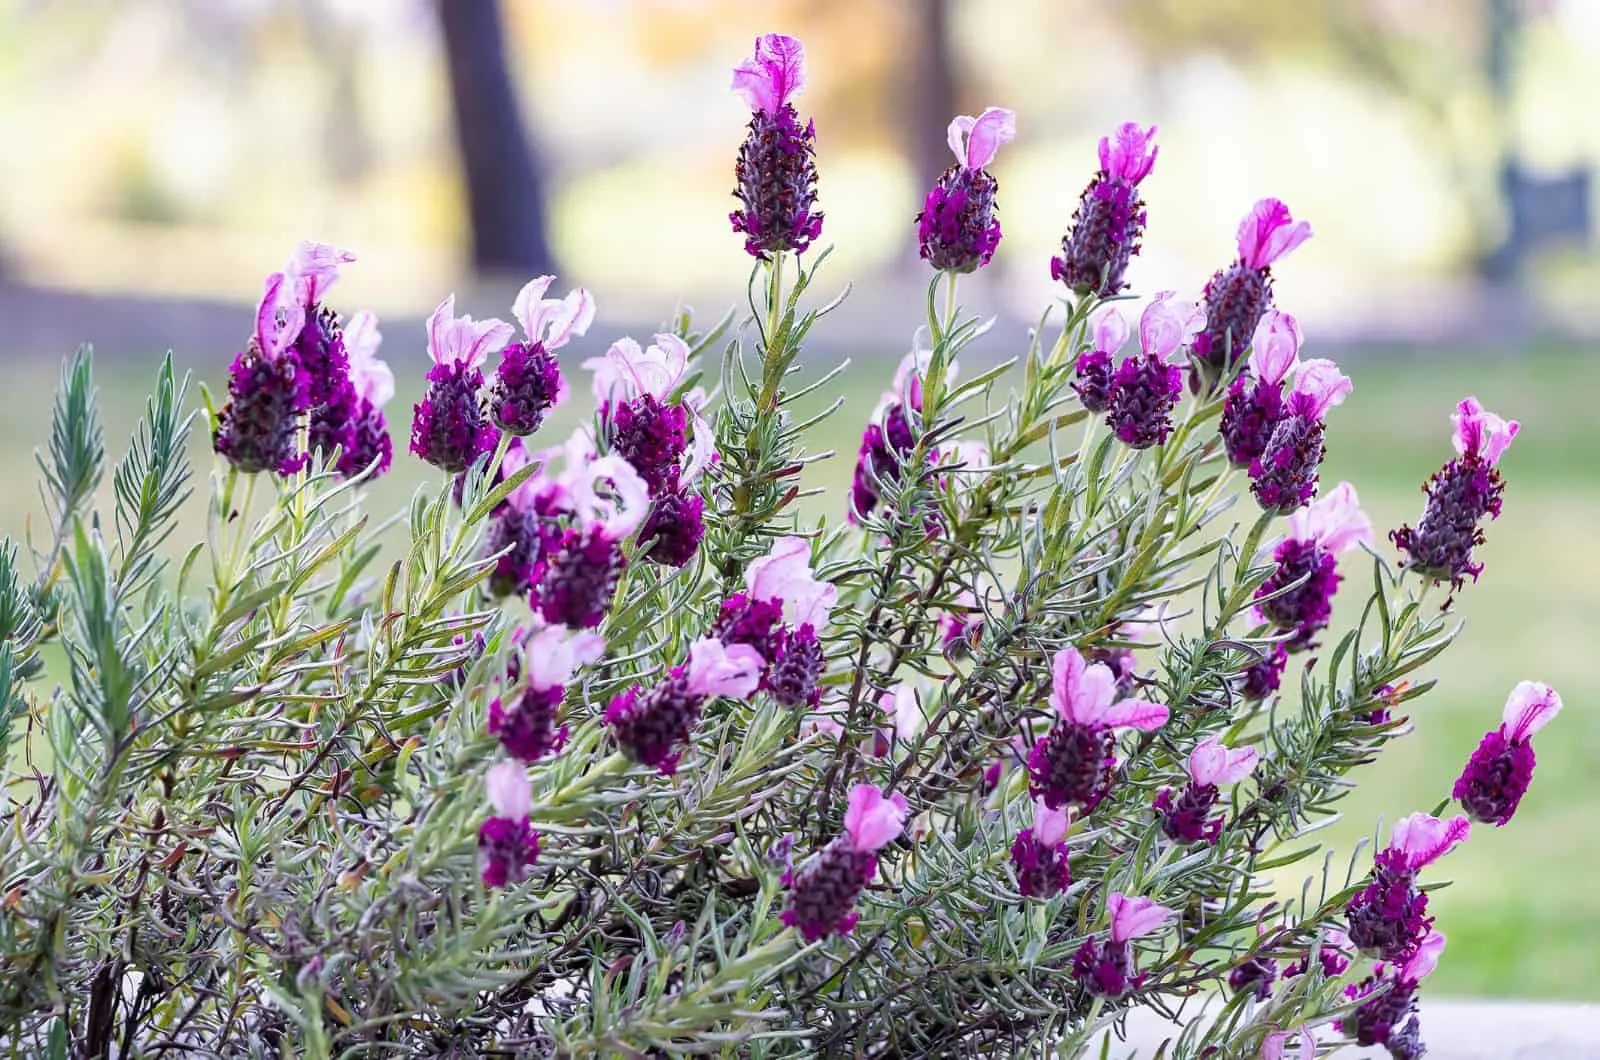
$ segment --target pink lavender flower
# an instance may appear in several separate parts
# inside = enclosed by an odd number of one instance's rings
[[[1138,251],[1146,220],[1145,204],[1139,195],[1138,184],[1150,174],[1159,150],[1154,144],[1155,126],[1144,129],[1132,122],[1121,125],[1112,138],[1102,138],[1099,147],[1100,168],[1081,196],[1069,231],[1063,240],[1061,254],[1051,260],[1051,276],[1081,296],[1092,294],[1107,299],[1126,287],[1124,276],[1130,260]]]
[[[819,683],[825,661],[818,635],[826,626],[837,595],[837,587],[814,577],[810,562],[811,544],[805,537],[791,536],[776,540],[767,555],[753,560],[746,569],[746,589],[724,601],[712,633],[724,643],[749,645],[766,661],[762,684],[781,705],[793,708],[817,705],[821,691]]]
[[[1304,362],[1296,369],[1294,384],[1286,402],[1286,414],[1278,421],[1261,453],[1250,465],[1251,491],[1264,511],[1288,514],[1309,503],[1316,493],[1320,468],[1324,453],[1324,418],[1331,408],[1342,403],[1353,386],[1332,361],[1319,359]]]
[[[1387,961],[1406,961],[1415,955],[1428,934],[1434,919],[1427,916],[1428,897],[1416,886],[1416,874],[1467,838],[1471,829],[1467,817],[1458,817],[1447,821],[1422,813],[1415,813],[1395,823],[1389,847],[1378,853],[1366,886],[1352,898],[1347,908],[1348,937],[1359,950]]]
[[[532,434],[542,423],[546,414],[564,403],[568,390],[553,352],[568,343],[572,337],[585,335],[596,313],[593,298],[586,289],[576,288],[561,299],[543,298],[555,277],[546,275],[530,280],[519,292],[512,311],[521,325],[526,339],[506,346],[487,396],[491,418],[503,431],[518,436]]]
[[[1011,848],[1011,855],[1018,882],[1019,893],[1024,897],[1049,898],[1065,891],[1071,882],[1068,847],[1064,841],[1070,820],[1067,811],[1052,809],[1041,800],[1034,802],[1034,822],[1032,827],[1019,832]]]
[[[1253,747],[1238,749],[1226,747],[1214,736],[1196,745],[1188,760],[1189,783],[1179,792],[1164,787],[1152,806],[1160,818],[1164,834],[1178,842],[1215,844],[1220,835],[1223,824],[1223,816],[1209,817],[1220,796],[1221,785],[1237,784],[1253,772],[1259,760],[1259,752]]]
[[[620,543],[642,525],[649,506],[648,488],[630,464],[616,455],[581,461],[576,458],[582,447],[572,447],[563,486],[570,501],[573,523],[553,545],[544,549],[530,579],[539,612],[546,622],[577,628],[594,628],[603,621],[626,563]]]
[[[594,373],[594,389],[609,450],[623,457],[633,466],[655,496],[692,484],[710,460],[713,443],[712,431],[698,413],[705,395],[697,389],[679,399],[677,393],[688,373],[691,350],[685,341],[674,334],[656,334],[653,344],[646,348],[626,337],[615,342],[602,357],[584,362]]]
[[[1263,1043],[1260,1060],[1288,1060],[1286,1049],[1290,1039],[1295,1038],[1297,1042],[1294,1060],[1317,1060],[1317,1046],[1314,1034],[1308,1027],[1302,1026],[1297,1032],[1281,1031],[1270,1033]]]
[[[1190,304],[1171,304],[1175,291],[1160,292],[1140,317],[1141,354],[1124,358],[1112,378],[1107,421],[1118,438],[1131,448],[1143,449],[1164,443],[1172,428],[1170,415],[1181,393],[1181,375],[1174,362],[1182,359],[1184,350],[1203,321],[1199,308]]]
[[[1468,576],[1476,580],[1483,567],[1473,559],[1473,549],[1485,541],[1481,524],[1485,516],[1495,520],[1500,515],[1504,484],[1495,466],[1520,429],[1518,421],[1507,421],[1485,410],[1475,397],[1462,400],[1453,416],[1455,427],[1453,441],[1458,456],[1433,476],[1424,488],[1427,499],[1424,513],[1415,530],[1407,524],[1389,535],[1399,549],[1408,555],[1403,565],[1434,581],[1448,581],[1457,590]]]
[[[604,639],[594,633],[572,633],[560,626],[548,626],[529,635],[519,632],[506,677],[508,690],[522,679],[525,683],[508,705],[499,697],[489,703],[488,732],[498,737],[507,754],[530,765],[562,749],[568,734],[567,726],[557,726],[557,712],[565,696],[565,687],[579,666],[593,664],[604,652]]]
[[[1176,910],[1160,905],[1148,897],[1129,897],[1113,892],[1107,899],[1110,927],[1106,940],[1088,939],[1074,955],[1073,968],[1074,977],[1092,995],[1115,999],[1141,987],[1146,977],[1143,973],[1135,974],[1131,941],[1158,932],[1179,916]]]
[[[938,270],[966,273],[988,264],[1002,236],[1001,226],[995,215],[997,180],[986,170],[1002,146],[1015,137],[1015,114],[1010,110],[990,107],[976,119],[962,114],[951,121],[947,138],[957,161],[938,178],[917,217],[920,256]]]
[[[1163,727],[1170,713],[1166,706],[1131,698],[1116,701],[1116,677],[1105,664],[1089,664],[1077,649],[1069,646],[1055,654],[1050,702],[1060,716],[1047,736],[1034,745],[1028,759],[1031,793],[1053,810],[1076,804],[1090,813],[1109,791],[1116,764],[1114,753],[1115,731],[1121,727],[1150,731]]]
[[[1332,612],[1332,599],[1341,579],[1337,569],[1337,555],[1363,544],[1373,544],[1372,523],[1360,507],[1354,486],[1343,481],[1328,494],[1289,516],[1285,539],[1274,549],[1275,571],[1256,591],[1258,619],[1295,635],[1284,645],[1290,653],[1313,647],[1312,638],[1328,625]]]
[[[1083,407],[1090,412],[1105,412],[1111,405],[1114,357],[1126,343],[1130,333],[1129,325],[1116,308],[1108,307],[1098,315],[1093,328],[1093,348],[1079,355],[1075,364],[1076,380],[1072,385]]]
[[[337,468],[343,476],[351,477],[372,468],[372,478],[384,474],[391,467],[393,447],[383,409],[395,393],[395,378],[390,367],[376,356],[382,336],[377,327],[377,318],[369,311],[355,313],[343,330],[343,340],[347,351],[351,388],[354,399],[349,436]]]
[[[428,386],[422,401],[415,406],[410,451],[421,459],[451,474],[468,469],[477,459],[495,448],[499,434],[486,418],[479,398],[484,381],[481,366],[491,352],[500,348],[514,335],[510,325],[497,319],[474,321],[468,316],[454,317],[454,295],[446,298],[428,319],[428,351],[434,365],[427,374]]]
[[[1486,733],[1454,787],[1453,796],[1473,820],[1502,827],[1513,817],[1531,782],[1536,762],[1530,738],[1558,714],[1562,707],[1561,697],[1553,688],[1540,682],[1522,681],[1515,686],[1504,708],[1502,726]]]
[[[883,394],[864,432],[853,480],[849,513],[850,522],[858,524],[874,510],[881,499],[883,485],[900,480],[903,465],[915,449],[916,442],[908,410],[921,411],[923,378],[931,362],[931,350],[914,350],[903,357],[897,368],[891,390]],[[946,386],[955,381],[960,366],[953,359],[946,368]]]
[[[1254,334],[1248,363],[1250,371],[1235,378],[1228,391],[1219,425],[1219,433],[1229,460],[1235,467],[1246,468],[1264,452],[1274,429],[1287,413],[1283,392],[1283,382],[1298,366],[1298,354],[1302,336],[1294,316],[1273,309],[1264,314]]]
[[[1258,201],[1241,223],[1238,232],[1239,257],[1231,266],[1214,274],[1205,289],[1206,326],[1195,341],[1194,350],[1199,360],[1191,380],[1196,390],[1214,390],[1244,352],[1243,344],[1255,331],[1272,300],[1270,266],[1311,237],[1311,227],[1305,222],[1294,222],[1286,205],[1271,198]]]
[[[1414,953],[1402,962],[1376,965],[1371,976],[1345,988],[1346,998],[1361,1002],[1351,1015],[1337,1022],[1338,1029],[1362,1046],[1383,1045],[1395,1060],[1418,1060],[1426,1051],[1421,1041],[1416,996],[1420,984],[1436,967],[1447,940],[1442,933],[1430,931],[1418,944]]]
[[[479,827],[478,846],[482,882],[486,888],[501,888],[525,879],[539,855],[539,836],[531,827],[529,818],[532,802],[531,786],[524,765],[514,761],[503,761],[490,768],[485,782],[493,812]]]
[[[745,252],[765,262],[771,254],[792,250],[803,253],[821,233],[823,214],[816,207],[815,127],[809,120],[802,128],[790,99],[806,85],[804,50],[798,39],[778,34],[767,34],[757,38],[753,56],[734,69],[732,88],[743,96],[753,112],[736,164],[736,195],[742,206],[729,215],[733,231],[746,235]]]
[[[355,261],[355,255],[323,243],[302,241],[284,271],[295,287],[295,296],[305,311],[305,324],[294,342],[293,353],[307,380],[309,403],[307,422],[309,451],[331,455],[335,449],[347,450],[354,444],[358,401],[350,375],[347,347],[337,312],[322,302],[328,290],[337,282],[340,265]]]
[[[281,272],[267,277],[264,296],[257,310],[254,334],[245,350],[237,355],[230,368],[227,402],[219,415],[213,438],[214,450],[242,472],[274,471],[285,475],[294,473],[305,463],[306,455],[297,451],[296,438],[300,416],[310,405],[309,379],[290,350],[305,324],[304,308],[295,294],[293,281]]]
[[[887,795],[872,785],[853,786],[848,798],[843,833],[823,848],[803,868],[786,872],[783,881],[789,889],[789,901],[781,916],[783,923],[798,930],[806,942],[815,942],[834,934],[848,934],[859,920],[854,906],[863,889],[876,877],[877,851],[901,835],[909,808],[904,796],[898,793]]]
[[[675,667],[648,691],[636,685],[612,700],[603,717],[620,749],[629,759],[669,775],[675,772],[682,755],[681,746],[688,742],[707,699],[723,696],[746,699],[758,686],[764,662],[754,650],[744,645],[727,646],[714,638],[703,639],[690,646],[688,664]]]
[[[563,452],[559,448],[536,454],[528,452],[520,438],[512,438],[499,469],[504,476],[515,475],[531,463],[540,468],[508,496],[490,515],[486,529],[485,553],[498,556],[495,568],[489,573],[488,586],[491,595],[498,598],[529,593],[538,575],[540,563],[561,545],[566,516],[573,510],[570,491],[560,482],[544,472]],[[587,453],[580,453],[577,459],[586,461]]]

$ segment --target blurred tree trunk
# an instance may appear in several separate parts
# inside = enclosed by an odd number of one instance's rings
[[[436,0],[443,38],[473,241],[473,260],[479,270],[525,273],[555,272],[546,229],[545,186],[520,114],[508,64],[498,0]]]
[[[910,50],[915,59],[909,111],[913,118],[911,151],[919,183],[919,193],[926,190],[953,161],[946,140],[946,129],[958,106],[957,76],[950,32],[952,0],[915,0],[913,39]]]

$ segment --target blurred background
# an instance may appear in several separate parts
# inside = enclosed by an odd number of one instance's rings
[[[1563,691],[1568,710],[1539,740],[1539,776],[1514,823],[1483,830],[1446,864],[1457,882],[1434,899],[1450,948],[1435,982],[1453,994],[1600,998],[1600,861],[1591,770],[1600,750],[1593,651],[1600,636],[1600,470],[1593,394],[1600,393],[1600,193],[1593,174],[1600,159],[1600,2],[1569,0],[877,0],[0,0],[0,366],[11,402],[0,422],[0,530],[19,535],[39,516],[30,453],[44,439],[59,360],[81,342],[94,343],[111,448],[119,453],[163,351],[216,390],[248,333],[261,282],[306,237],[356,251],[331,301],[378,311],[401,389],[390,416],[400,451],[426,362],[421,319],[450,290],[473,315],[507,315],[516,286],[542,271],[595,291],[601,316],[568,365],[626,333],[648,333],[683,301],[711,320],[742,301],[751,263],[728,228],[733,159],[748,113],[727,82],[757,32],[782,30],[805,40],[812,80],[797,106],[816,120],[830,285],[853,282],[853,295],[810,346],[819,369],[852,356],[847,409],[819,431],[844,455],[818,465],[816,514],[838,515],[860,425],[921,318],[926,274],[916,261],[913,219],[927,185],[949,162],[944,133],[950,115],[1000,104],[1018,111],[1019,136],[995,165],[1006,237],[992,266],[963,284],[963,301],[1001,318],[978,352],[996,358],[1017,354],[1053,291],[1047,262],[1094,167],[1096,139],[1125,119],[1160,126],[1161,161],[1143,188],[1151,219],[1133,288],[1192,294],[1232,256],[1236,221],[1258,197],[1280,196],[1318,235],[1277,269],[1278,304],[1301,317],[1312,355],[1338,357],[1357,389],[1331,419],[1325,480],[1352,479],[1381,529],[1416,518],[1422,481],[1449,455],[1449,410],[1468,392],[1525,427],[1503,466],[1510,484],[1504,517],[1491,527],[1484,578],[1456,603],[1469,628],[1414,715],[1418,731],[1370,769],[1328,840],[1341,859],[1378,821],[1437,804],[1518,678],[1546,679]],[[376,500],[396,505],[428,477],[399,454]],[[1367,569],[1353,564],[1346,605],[1361,592]]]

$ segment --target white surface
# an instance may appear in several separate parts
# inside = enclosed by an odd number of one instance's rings
[[[1422,1039],[1428,1048],[1427,1060],[1600,1060],[1600,1005],[1502,1002],[1434,1001],[1421,1003]],[[1153,1056],[1163,1040],[1177,1037],[1175,1028],[1148,1010],[1140,1010],[1129,1017],[1127,1042],[1112,1043],[1111,1057],[1140,1058]],[[1388,1060],[1383,1048],[1365,1049],[1346,1047],[1329,1054],[1343,1060]],[[1324,1048],[1335,1043],[1331,1032],[1322,1035]]]

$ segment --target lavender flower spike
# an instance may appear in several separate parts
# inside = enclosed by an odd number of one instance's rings
[[[1078,650],[1070,646],[1055,654],[1050,702],[1060,717],[1047,736],[1034,745],[1027,762],[1031,793],[1053,810],[1076,804],[1090,813],[1109,791],[1116,762],[1113,752],[1117,728],[1132,728],[1150,732],[1165,725],[1169,715],[1168,707],[1137,699],[1116,700],[1116,676],[1104,663],[1089,664]]]
[[[486,788],[495,813],[484,821],[479,829],[478,846],[482,881],[486,888],[501,888],[525,879],[539,855],[539,835],[530,828],[529,815],[532,803],[531,786],[525,767],[520,762],[504,761],[490,768],[486,780]]]
[[[909,808],[904,796],[898,793],[886,796],[875,786],[860,784],[850,790],[844,822],[844,833],[828,844],[802,869],[785,873],[784,882],[789,888],[789,903],[781,915],[783,923],[798,930],[806,942],[814,942],[833,934],[850,933],[859,918],[853,907],[860,894],[876,875],[877,851],[900,836]]]
[[[557,713],[566,691],[565,687],[579,667],[597,661],[604,652],[604,640],[599,635],[586,632],[573,633],[560,626],[546,626],[523,640],[515,650],[512,670],[526,685],[508,705],[500,697],[489,702],[488,731],[497,737],[508,754],[529,765],[559,751],[567,738],[567,728],[557,724]]]
[[[498,439],[497,431],[486,420],[479,396],[484,382],[481,366],[491,352],[502,347],[514,334],[510,325],[496,319],[473,321],[470,316],[454,317],[454,295],[442,302],[428,320],[428,351],[434,365],[427,375],[429,385],[422,401],[415,406],[410,452],[452,475],[467,470],[478,457],[494,449]]]
[[[1041,800],[1035,800],[1033,826],[1019,832],[1010,850],[1020,893],[1025,897],[1049,898],[1066,890],[1071,881],[1068,847],[1064,841],[1070,820],[1067,811],[1052,809]]]
[[[1115,306],[1106,308],[1098,314],[1093,327],[1093,348],[1079,355],[1075,364],[1076,380],[1072,385],[1083,407],[1090,412],[1104,412],[1110,407],[1114,357],[1126,343],[1130,333],[1129,325]]]
[[[1105,941],[1087,940],[1074,956],[1073,974],[1090,994],[1115,999],[1142,985],[1145,975],[1134,973],[1131,941],[1158,932],[1178,916],[1178,911],[1161,905],[1147,897],[1130,897],[1114,892],[1106,900],[1111,925]]]
[[[1468,819],[1460,816],[1447,821],[1416,812],[1394,824],[1389,847],[1375,855],[1373,870],[1365,887],[1352,898],[1346,910],[1351,943],[1364,952],[1386,961],[1404,961],[1416,954],[1434,922],[1427,914],[1428,898],[1416,885],[1416,874],[1466,839],[1471,831]]]
[[[1221,786],[1239,783],[1253,772],[1259,760],[1259,752],[1253,747],[1234,749],[1221,744],[1216,737],[1210,737],[1196,746],[1188,761],[1189,783],[1178,793],[1167,787],[1158,795],[1153,808],[1160,817],[1163,830],[1169,838],[1185,843],[1216,843],[1223,825],[1223,817],[1208,818],[1221,793]]]
[[[528,282],[518,294],[512,310],[522,327],[526,340],[506,345],[487,399],[491,416],[498,427],[514,435],[530,435],[541,425],[546,414],[563,403],[569,391],[553,353],[575,337],[586,333],[595,315],[594,300],[587,290],[579,287],[560,300],[543,297],[555,277],[543,275]]]
[[[1559,713],[1563,705],[1560,695],[1547,684],[1523,680],[1513,689],[1504,709],[1502,726],[1486,733],[1454,787],[1453,796],[1473,820],[1502,826],[1511,820],[1530,785],[1536,763],[1531,737]]]
[[[791,100],[807,82],[803,48],[798,39],[778,34],[767,34],[757,38],[753,57],[735,67],[732,87],[743,96],[753,112],[735,167],[736,183],[735,194],[742,206],[729,215],[733,230],[746,236],[745,252],[763,261],[787,250],[803,253],[820,234],[824,215],[816,209],[815,127],[809,120],[802,128]]]
[[[637,529],[646,517],[650,499],[646,485],[630,464],[618,456],[582,459],[581,431],[577,445],[569,444],[568,469],[562,480],[576,523],[544,551],[531,576],[538,608],[545,621],[577,628],[594,628],[603,622],[625,563],[620,543]]]
[[[1356,491],[1350,483],[1342,482],[1324,497],[1289,516],[1286,537],[1273,552],[1277,567],[1255,594],[1264,601],[1254,609],[1260,621],[1295,634],[1284,646],[1290,652],[1312,648],[1312,638],[1327,626],[1332,614],[1332,599],[1341,578],[1337,570],[1337,554],[1354,547],[1373,544],[1372,523],[1360,507]]]
[[[349,443],[343,450],[339,464],[339,472],[349,478],[372,466],[374,478],[386,473],[391,465],[393,446],[383,409],[395,393],[395,377],[389,366],[376,356],[382,338],[377,326],[377,318],[370,312],[363,311],[355,314],[342,330],[349,363],[349,376],[355,401],[352,418]]]
[[[1237,235],[1239,256],[1231,266],[1214,274],[1205,289],[1206,327],[1194,344],[1198,362],[1190,378],[1193,389],[1211,392],[1244,354],[1244,346],[1271,305],[1272,296],[1270,267],[1313,235],[1306,221],[1294,222],[1288,208],[1277,198],[1258,201],[1240,224]]]
[[[1476,580],[1483,566],[1474,560],[1473,549],[1485,541],[1481,524],[1485,516],[1499,518],[1504,482],[1495,466],[1518,432],[1521,425],[1487,412],[1475,397],[1462,400],[1453,416],[1455,428],[1452,440],[1458,455],[1431,478],[1424,488],[1428,503],[1415,530],[1408,525],[1390,533],[1391,539],[1408,557],[1403,565],[1434,581],[1448,581],[1458,590],[1468,576]]]
[[[1272,309],[1263,316],[1252,338],[1247,372],[1236,377],[1230,386],[1218,428],[1229,460],[1235,467],[1246,468],[1264,452],[1276,426],[1288,414],[1283,392],[1283,381],[1298,368],[1302,334],[1297,321],[1292,315]]]
[[[1317,490],[1320,468],[1324,455],[1325,414],[1351,392],[1352,384],[1331,360],[1320,359],[1303,362],[1296,371],[1294,385],[1287,402],[1285,415],[1278,421],[1260,455],[1252,461],[1249,470],[1252,494],[1264,511],[1288,514],[1310,502]]]
[[[1132,257],[1138,253],[1146,219],[1145,206],[1137,187],[1151,172],[1159,150],[1153,143],[1156,127],[1143,128],[1132,122],[1119,126],[1114,138],[1102,138],[1099,145],[1100,168],[1082,194],[1069,231],[1062,241],[1061,254],[1051,260],[1051,277],[1081,296],[1094,295],[1107,299],[1126,287],[1125,274]]]
[[[962,115],[955,118],[948,128],[948,139],[957,163],[944,172],[927,195],[922,211],[917,215],[920,256],[936,269],[959,273],[971,272],[989,263],[1002,235],[1000,223],[994,216],[997,181],[986,171],[1001,146],[1015,137],[1015,114],[1008,109],[990,107],[977,118]]]
[[[267,277],[264,296],[257,310],[254,334],[245,350],[237,355],[230,368],[227,402],[218,417],[213,439],[215,451],[244,473],[272,471],[291,475],[303,465],[307,455],[297,452],[296,437],[301,415],[308,409],[310,400],[308,378],[289,351],[305,324],[305,311],[294,291],[292,281],[281,272]]]
[[[1167,291],[1159,293],[1142,314],[1139,327],[1142,354],[1124,359],[1112,379],[1106,420],[1118,438],[1133,449],[1143,449],[1164,443],[1172,428],[1171,413],[1181,393],[1181,375],[1175,364],[1203,322],[1203,317],[1196,305],[1171,303],[1176,292]]]

